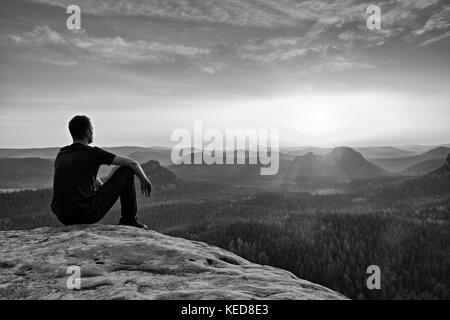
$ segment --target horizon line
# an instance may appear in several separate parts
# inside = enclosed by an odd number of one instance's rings
[[[326,149],[343,147],[356,148],[370,148],[393,147],[409,147],[413,146],[432,147],[450,147],[450,142],[443,142],[445,143],[429,144],[395,144],[365,145],[338,144],[331,146],[330,145],[326,146],[304,145],[290,146],[284,146],[280,145],[278,149],[295,149],[304,148],[302,149],[311,148]],[[139,148],[154,149],[158,148],[169,149],[169,150],[174,148],[170,146],[156,145],[149,146],[135,145],[110,145],[106,146],[100,146],[103,148],[122,148],[126,147],[133,148]],[[6,147],[0,146],[0,150],[5,149],[23,150],[26,149],[45,149],[60,148],[63,146],[48,146],[26,147]],[[177,149],[195,148],[186,146],[188,147],[178,148]],[[216,149],[219,150],[228,150],[226,149]],[[95,143],[91,145],[97,146]]]

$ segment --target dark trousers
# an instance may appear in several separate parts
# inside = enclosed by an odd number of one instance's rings
[[[120,166],[112,175],[96,192],[94,200],[94,210],[86,214],[81,214],[57,217],[64,225],[83,224],[92,224],[101,220],[113,206],[116,201],[120,198],[121,208],[121,222],[133,221],[136,218],[137,208],[136,194],[134,182],[134,171],[128,167]]]

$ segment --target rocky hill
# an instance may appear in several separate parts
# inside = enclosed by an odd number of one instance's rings
[[[142,168],[151,181],[154,185],[158,189],[166,190],[176,188],[179,186],[176,175],[173,172],[162,166],[161,166],[159,162],[155,160],[151,160],[142,164]]]
[[[423,175],[440,168],[446,160],[438,159],[431,159],[419,163],[409,167],[407,169],[402,171],[398,173],[398,175],[407,176],[418,176]]]
[[[436,170],[429,173],[428,175],[434,177],[438,177],[443,178],[450,179],[450,152],[447,156],[445,163],[439,168]]]
[[[346,299],[342,295],[323,287],[298,278],[288,271],[252,263],[223,249],[198,242],[168,236],[152,231],[146,231],[124,226],[93,225],[62,228],[42,228],[24,231],[0,231],[0,299]],[[71,273],[67,273],[69,266],[80,266],[81,278],[80,289],[74,290],[66,286]]]
[[[347,147],[334,148],[330,153],[323,155],[316,155],[312,153],[297,157],[292,162],[288,171],[289,172],[288,176],[292,179],[297,179],[303,177],[321,178],[326,177],[339,180],[350,180],[370,178],[376,177],[385,174],[384,170],[366,160],[359,152]]]

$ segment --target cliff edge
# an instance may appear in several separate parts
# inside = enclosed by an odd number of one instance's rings
[[[344,296],[326,288],[298,278],[288,271],[252,263],[223,249],[199,242],[168,236],[152,231],[146,231],[124,226],[100,225],[87,225],[62,228],[40,228],[32,230],[0,231],[0,299],[346,299]],[[70,266],[80,267],[80,288],[75,290],[68,288],[67,284],[73,284],[74,275]]]

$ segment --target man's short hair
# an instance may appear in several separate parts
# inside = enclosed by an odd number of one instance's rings
[[[90,118],[84,115],[77,115],[70,120],[69,125],[69,130],[71,135],[73,139],[82,139],[86,137],[86,133],[88,129],[89,129],[91,125],[91,121]]]

